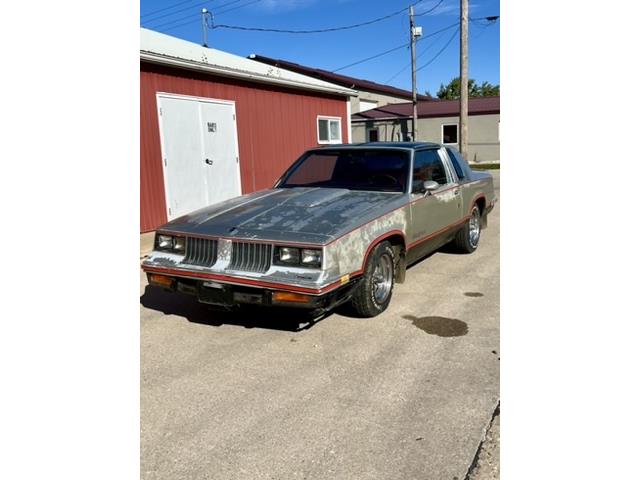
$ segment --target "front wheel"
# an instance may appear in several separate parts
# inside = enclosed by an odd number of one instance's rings
[[[471,214],[465,225],[456,235],[454,242],[457,249],[465,253],[473,253],[477,248],[479,243],[481,230],[481,217],[480,210],[477,204],[474,204]]]
[[[383,312],[388,306],[390,302],[394,285],[395,262],[393,249],[388,242],[382,242],[374,248],[368,259],[363,277],[352,298],[351,303],[357,314],[363,317],[373,317]]]

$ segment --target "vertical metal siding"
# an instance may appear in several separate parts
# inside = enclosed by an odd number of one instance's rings
[[[348,136],[348,122],[345,98],[316,92],[301,91],[219,77],[149,64],[141,61],[140,122],[141,151],[140,156],[141,206],[140,223],[141,232],[153,230],[167,221],[162,162],[156,100],[156,92],[172,93],[235,101],[236,107],[242,194],[271,187],[280,174],[307,149],[318,145],[316,119],[318,115],[342,117],[342,139],[346,144]]]

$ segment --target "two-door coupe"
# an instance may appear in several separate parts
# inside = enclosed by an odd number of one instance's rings
[[[202,209],[176,219],[158,229],[153,252],[142,263],[150,284],[195,295],[202,302],[230,308],[242,304],[300,307],[324,311],[349,300],[359,316],[371,317],[383,312],[390,303],[395,282],[403,282],[407,266],[451,241],[460,251],[470,253],[477,249],[481,232],[496,201],[491,174],[474,171],[455,149],[434,143],[384,142],[330,146],[308,150],[286,171],[273,188],[244,195]]]

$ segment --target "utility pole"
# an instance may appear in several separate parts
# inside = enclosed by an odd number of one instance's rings
[[[467,128],[468,120],[468,0],[461,0],[460,7],[460,100],[460,116],[459,149],[462,156],[468,160],[467,156],[468,150],[468,132]]]
[[[416,34],[414,20],[414,8],[412,4],[409,9],[410,21],[411,58],[412,74],[412,96],[413,110],[412,133],[412,141],[417,141],[417,95],[416,88],[417,90],[416,79]]]
[[[212,14],[205,8],[203,8],[201,12],[202,16],[202,20],[203,42],[203,46],[208,48],[208,29],[207,16],[210,16],[212,19]]]

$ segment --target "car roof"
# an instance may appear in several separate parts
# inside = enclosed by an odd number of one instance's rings
[[[415,150],[425,148],[433,149],[442,147],[441,145],[433,142],[401,142],[398,141],[394,142],[370,142],[350,144],[335,144],[318,147],[320,149],[352,149],[373,148],[406,149]]]

